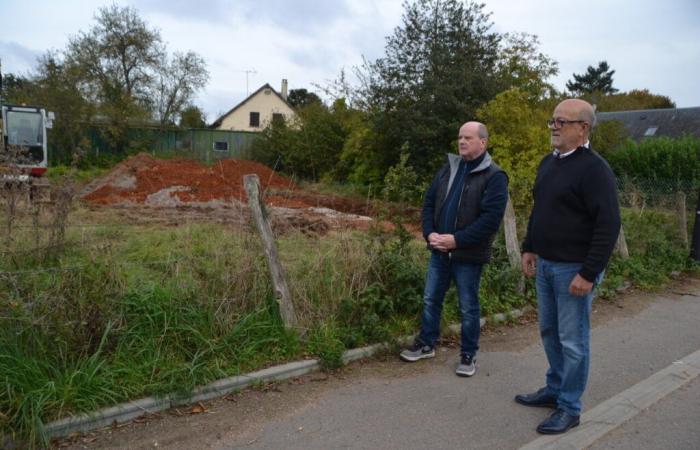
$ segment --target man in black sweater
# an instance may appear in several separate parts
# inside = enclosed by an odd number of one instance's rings
[[[452,281],[456,283],[461,319],[461,358],[456,370],[456,375],[468,377],[476,373],[475,357],[478,349],[480,326],[479,286],[483,265],[489,261],[493,238],[499,227],[504,213],[508,195],[508,179],[504,171],[493,162],[487,150],[488,134],[485,126],[477,122],[467,122],[459,129],[458,140],[459,155],[449,154],[448,161],[436,174],[425,196],[422,214],[423,234],[431,253],[424,294],[424,306],[420,333],[411,347],[402,351],[400,357],[405,361],[412,362],[435,356],[434,346],[439,335],[442,308],[445,295]]]
[[[591,149],[588,137],[596,118],[592,106],[583,100],[569,99],[559,103],[548,123],[554,151],[543,159],[539,166],[533,191],[534,203],[522,248],[522,268],[526,276],[536,276],[540,333],[549,365],[546,377],[546,386],[534,393],[517,395],[515,401],[528,406],[543,406],[556,408],[552,415],[538,426],[537,431],[544,434],[558,434],[578,425],[582,405],[580,400],[587,382],[589,365],[590,315],[594,289],[600,282],[619,233],[620,219],[615,178],[606,161]]]

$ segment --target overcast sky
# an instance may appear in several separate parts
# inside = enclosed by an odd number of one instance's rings
[[[0,56],[4,73],[29,74],[36,65],[36,58],[51,49],[62,51],[71,37],[92,27],[97,8],[113,3],[134,6],[150,26],[158,29],[170,52],[194,50],[206,60],[211,77],[208,84],[194,102],[205,111],[210,122],[245,98],[247,88],[251,93],[267,82],[279,90],[282,78],[289,79],[289,89],[302,88],[314,90],[313,84],[325,84],[338,76],[343,67],[348,73],[365,59],[373,60],[383,55],[386,38],[401,21],[403,9],[401,0],[129,0],[106,1],[54,0],[0,0]],[[559,63],[560,74],[552,81],[561,90],[574,73],[583,73],[588,66],[605,59],[615,71],[614,86],[623,91],[646,88],[655,93],[669,96],[679,107],[700,106],[700,0],[486,0],[486,5],[497,32],[525,32],[539,36],[542,51]]]

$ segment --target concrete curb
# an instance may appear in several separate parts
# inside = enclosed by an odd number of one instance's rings
[[[277,381],[297,377],[319,370],[321,366],[319,359],[313,359],[288,363],[246,374],[222,379],[194,389],[188,396],[170,394],[163,397],[148,397],[102,409],[86,414],[64,418],[44,425],[44,431],[49,438],[61,437],[77,432],[86,432],[120,423],[126,422],[147,414],[152,414],[175,407],[224,396],[234,391],[241,390],[260,382]],[[343,364],[369,357],[391,348],[390,343],[378,343],[370,346],[348,350],[342,355]],[[486,319],[482,317],[480,325],[482,328],[487,322],[496,324],[501,323],[511,317],[517,318],[534,309],[530,305],[520,310],[514,310],[505,314],[496,314]],[[446,331],[451,334],[459,334],[460,324],[448,326]],[[397,339],[399,344],[407,344],[413,340],[413,336],[406,336]]]
[[[622,392],[609,399],[582,415],[580,425],[567,433],[562,435],[540,437],[524,446],[519,450],[552,449],[582,449],[589,446],[609,432],[622,425],[672,392],[688,383],[700,375],[700,350],[698,350]]]

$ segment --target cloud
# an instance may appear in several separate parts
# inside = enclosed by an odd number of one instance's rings
[[[0,55],[2,55],[2,63],[5,68],[4,71],[20,74],[28,72],[36,66],[37,60],[42,54],[42,51],[34,50],[12,41],[0,41]]]

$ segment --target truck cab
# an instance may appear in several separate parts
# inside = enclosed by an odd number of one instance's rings
[[[43,175],[47,169],[47,128],[51,128],[53,120],[53,113],[47,113],[43,108],[21,105],[2,105],[2,137],[4,142],[2,147],[7,154],[2,156],[0,160],[12,162],[26,174],[36,177]]]

